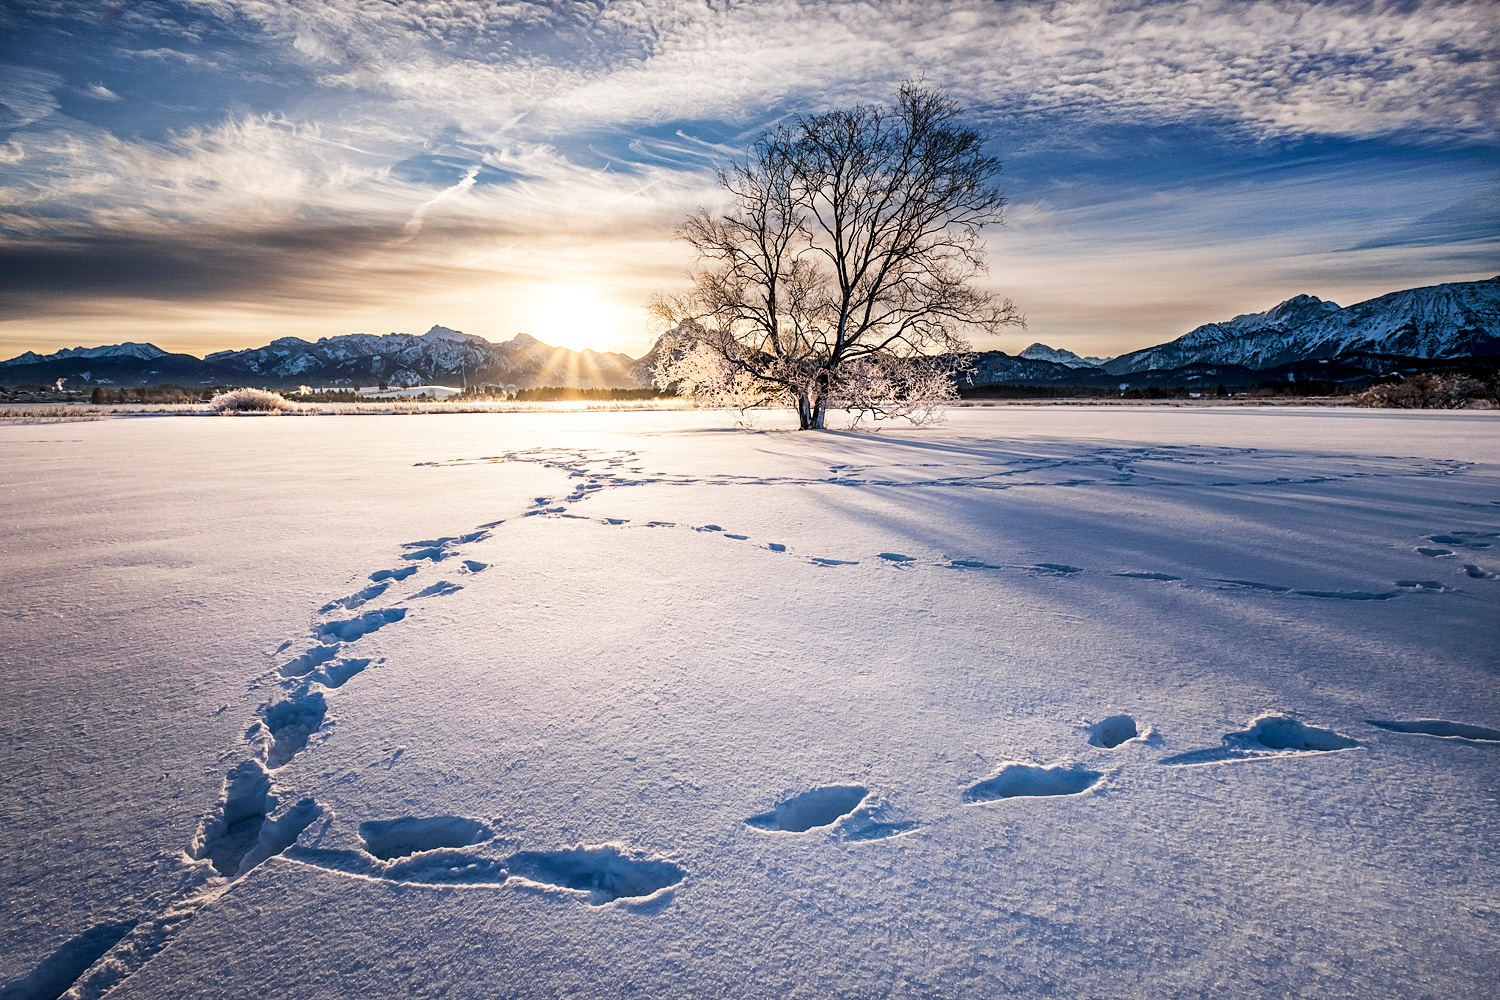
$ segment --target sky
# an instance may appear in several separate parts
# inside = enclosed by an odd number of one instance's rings
[[[891,98],[901,79],[921,78],[952,93],[1004,165],[998,185],[1010,200],[1005,226],[990,230],[987,287],[1014,300],[1029,324],[975,346],[1016,352],[1034,340],[1085,354],[1117,355],[1307,292],[1347,305],[1391,290],[1500,274],[1500,19],[1494,2],[1108,2],[597,0],[0,0],[0,357],[135,340],[190,353],[260,346],[277,337],[424,331],[435,323],[502,341],[521,331],[560,346],[644,354],[653,332],[643,306],[651,292],[683,289],[692,258],[673,230],[694,208],[725,206],[713,176],[767,128],[792,116]]]

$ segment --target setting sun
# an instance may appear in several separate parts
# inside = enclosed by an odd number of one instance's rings
[[[524,331],[548,344],[580,351],[587,349],[605,352],[629,337],[631,323],[640,326],[642,319],[639,307],[631,309],[606,300],[595,288],[579,284],[551,284],[538,288],[533,298],[535,304],[530,311]]]

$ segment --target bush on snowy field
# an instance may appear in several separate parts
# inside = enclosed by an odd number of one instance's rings
[[[1432,408],[1441,409],[1482,408],[1495,405],[1497,401],[1495,390],[1478,379],[1463,374],[1443,375],[1425,373],[1414,375],[1399,382],[1377,385],[1356,396],[1353,401],[1357,406],[1392,408]]]
[[[241,388],[216,395],[210,401],[211,407],[220,413],[231,413],[244,411],[277,413],[284,412],[296,412],[300,409],[296,404],[273,392],[252,388]]]

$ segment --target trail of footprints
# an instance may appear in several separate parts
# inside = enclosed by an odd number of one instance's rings
[[[226,772],[219,801],[204,817],[187,850],[191,858],[208,862],[222,881],[210,880],[151,918],[109,926],[95,950],[70,942],[32,975],[78,977],[67,996],[96,997],[149,961],[199,910],[266,859],[276,856],[350,876],[407,884],[485,886],[566,895],[597,906],[618,902],[645,909],[665,903],[688,873],[675,862],[618,844],[582,845],[552,850],[511,850],[488,822],[457,816],[375,818],[359,824],[359,848],[322,848],[320,836],[303,845],[303,834],[319,820],[332,821],[313,797],[289,797],[276,785],[276,774],[314,741],[330,736],[329,706],[338,689],[381,660],[350,653],[366,637],[406,620],[422,601],[447,597],[464,589],[457,580],[489,568],[461,550],[486,539],[505,521],[497,519],[465,534],[406,543],[398,567],[374,571],[357,591],[322,605],[309,644],[255,683],[273,690],[244,736],[251,755]],[[535,449],[469,461],[418,463],[432,465],[525,460],[563,471],[577,483],[564,498],[537,497],[523,516],[582,518],[611,527],[690,530],[784,554],[791,550],[782,542],[756,543],[717,524],[685,525],[657,520],[634,526],[621,517],[584,518],[569,507],[607,488],[664,482],[761,483],[804,481],[727,476],[703,480],[643,472],[632,451]],[[861,785],[827,785],[791,794],[743,822],[765,835],[827,835],[848,843],[889,841],[921,830],[919,820],[894,812],[882,798]],[[1265,715],[1224,736],[1220,745],[1179,753],[1156,761],[1162,766],[1183,767],[1323,754],[1361,746],[1350,737],[1279,715]],[[1043,765],[1011,760],[960,793],[960,806],[979,806],[1011,799],[1081,795],[1100,785],[1106,773],[1075,763]],[[1106,449],[1086,462],[1037,460],[1003,472],[911,482],[860,479],[846,466],[833,466],[823,483],[850,485],[1004,487],[1029,483],[996,481],[1045,468],[1103,463],[1129,481],[1131,464],[1151,449]],[[880,552],[876,561],[899,572],[923,565],[956,570],[1014,570],[1065,578],[1089,574],[1090,570],[1058,562],[1007,566],[957,558],[931,563],[900,552]],[[1210,584],[1292,596],[1381,601],[1409,593],[1449,591],[1438,581],[1398,581],[1390,592],[1324,592],[1218,578]],[[1367,720],[1381,730],[1483,744],[1500,743],[1498,730],[1443,720]],[[1490,549],[1500,532],[1455,531],[1430,535],[1415,551],[1433,559]],[[1114,715],[1088,727],[1088,745],[1106,751],[1149,740],[1129,715]],[[385,606],[364,610],[424,568],[452,567],[450,575]],[[1120,571],[1110,576],[1187,584],[1179,576],[1151,571]],[[831,569],[859,565],[861,560],[810,556],[809,563]],[[1495,579],[1498,574],[1471,562],[1462,569],[1472,579]],[[51,966],[79,960],[103,957],[83,970],[60,972]],[[1462,469],[1451,463],[1414,474],[1447,476]],[[1049,485],[1080,485],[1098,481],[1080,478]]]
[[[1428,535],[1425,540],[1430,544],[1415,547],[1415,551],[1420,555],[1438,559],[1457,556],[1455,549],[1466,549],[1466,553],[1481,552],[1492,548],[1500,537],[1500,531],[1454,531],[1449,533]],[[1461,571],[1470,579],[1500,580],[1500,573],[1475,563],[1471,562],[1461,564]]]
[[[801,834],[824,829],[843,840],[887,839],[920,829],[916,821],[881,822],[879,806],[871,806],[868,790],[861,786],[831,785],[800,793],[777,803],[772,810],[746,818],[746,824],[759,830]],[[1197,749],[1157,759],[1157,765],[1173,767],[1214,765],[1233,762],[1313,756],[1360,747],[1360,742],[1331,730],[1311,726],[1288,716],[1268,713],[1251,720],[1246,729],[1225,734],[1219,746]],[[1045,765],[1013,761],[1002,763],[992,775],[966,788],[961,795],[962,804],[970,805],[1022,798],[1080,795],[1099,785],[1106,773],[1074,762]],[[1469,742],[1500,744],[1500,730],[1441,720],[1371,720],[1367,724],[1387,731]],[[1113,715],[1086,728],[1089,746],[1112,751],[1129,743],[1149,742],[1155,733],[1141,733],[1131,715]]]
[[[272,692],[243,736],[249,754],[226,773],[219,800],[200,823],[186,851],[190,859],[207,862],[218,879],[196,874],[187,893],[168,900],[160,913],[132,922],[96,954],[71,941],[39,968],[39,973],[68,957],[59,987],[46,995],[85,998],[98,997],[151,960],[181,930],[237,880],[272,856],[289,855],[303,833],[326,813],[313,797],[287,795],[276,783],[276,774],[315,741],[331,736],[330,701],[339,689],[382,659],[355,654],[359,643],[378,631],[406,620],[419,602],[448,596],[464,589],[455,579],[441,579],[385,606],[366,609],[427,567],[452,567],[451,575],[461,579],[488,569],[484,562],[462,558],[462,548],[485,539],[503,521],[494,521],[466,534],[406,543],[400,556],[403,565],[370,573],[365,585],[350,595],[332,600],[317,610],[318,620],[310,629],[311,644],[295,652],[252,685]],[[371,857],[373,863],[399,873],[402,864]],[[426,842],[413,833],[414,853],[420,856]],[[278,657],[294,647],[290,640],[277,649]],[[376,845],[395,842],[374,833]],[[450,837],[453,824],[436,824]]]
[[[253,809],[225,809],[227,825],[207,855],[218,866],[230,867],[242,875],[274,853],[336,873],[408,884],[504,887],[571,894],[593,905],[648,901],[681,882],[688,874],[672,860],[631,850],[622,844],[583,845],[552,851],[509,851],[491,823],[460,816],[409,817],[360,823],[361,850],[297,846],[297,837],[320,813],[315,803],[305,798],[277,819],[265,818],[254,842],[246,825],[254,821]],[[921,830],[919,820],[893,812],[863,785],[827,785],[792,794],[744,820],[747,827],[769,834],[821,834],[846,842],[883,841]],[[1160,758],[1156,764],[1175,767],[1309,756],[1360,747],[1360,742],[1331,730],[1314,727],[1285,715],[1267,714],[1252,720],[1246,729],[1225,734],[1220,744]],[[1102,783],[1107,772],[1076,763],[1041,764],[1010,760],[959,794],[961,805],[992,803],[1010,799],[1082,795]],[[1477,742],[1500,742],[1500,731],[1438,720],[1369,720],[1369,724],[1385,730]],[[1090,746],[1112,752],[1130,743],[1150,743],[1153,732],[1141,732],[1131,715],[1113,715],[1085,728]],[[246,788],[231,791],[229,803],[254,802],[269,793],[269,776],[246,763],[232,778]]]
[[[408,817],[361,823],[362,850],[294,848],[300,834],[323,813],[314,800],[303,798],[283,807],[273,788],[272,775],[327,730],[328,695],[372,664],[371,658],[347,656],[348,647],[374,632],[405,619],[413,602],[450,595],[464,589],[451,578],[431,583],[393,605],[320,622],[312,629],[318,643],[288,659],[279,669],[281,696],[266,703],[246,736],[258,754],[228,773],[221,805],[204,821],[191,851],[229,879],[240,877],[268,857],[278,854],[351,875],[422,884],[525,884],[579,894],[594,903],[650,895],[678,883],[684,874],[676,865],[613,845],[582,846],[555,852],[501,852],[489,824],[460,817]],[[604,489],[678,481],[681,477],[646,473],[632,452],[535,449],[475,461],[531,461],[564,472],[576,483],[564,497],[537,496],[523,516],[583,518],[609,527],[690,530],[740,543],[753,541],[718,524],[693,525],[578,515],[570,507]],[[844,841],[881,841],[917,831],[919,822],[895,814],[863,785],[830,785],[793,794],[744,822],[763,832],[801,834],[824,829]],[[1186,751],[1158,761],[1164,766],[1188,766],[1325,753],[1360,746],[1357,740],[1283,716],[1266,715],[1223,737],[1219,746]],[[319,609],[322,616],[355,612],[417,573],[420,565],[458,560],[457,577],[484,571],[487,564],[463,557],[462,547],[483,541],[504,521],[493,521],[466,534],[406,543],[401,558],[411,565],[370,573],[368,585]],[[1077,795],[1097,786],[1105,774],[1075,764],[1041,765],[1011,761],[961,794],[963,804],[976,804],[1020,797]],[[1349,600],[1385,600],[1412,592],[1442,592],[1450,589],[1435,581],[1397,581],[1394,591],[1326,592],[1217,577],[1211,584],[1270,593]],[[1004,565],[960,558],[928,563],[901,552],[879,552],[874,559],[899,571],[922,565],[961,570],[1012,570],[1072,578],[1092,571],[1063,563]],[[1383,730],[1481,742],[1500,741],[1495,731],[1453,722],[1369,720]],[[1478,551],[1490,548],[1500,532],[1457,531],[1429,536],[1417,552],[1435,558],[1452,555],[1452,548]],[[1089,727],[1089,746],[1110,750],[1146,739],[1130,716],[1117,714]],[[1173,574],[1124,570],[1109,575],[1160,582],[1188,582]],[[1104,459],[1121,470],[1147,449],[1124,449]],[[859,565],[861,560],[814,556],[808,562],[829,568]],[[834,466],[830,483],[865,485],[844,466]],[[949,485],[976,479],[962,477],[885,485]],[[775,554],[791,551],[783,542],[752,543]],[[1068,463],[1035,462],[1021,472]],[[1494,578],[1469,566],[1470,577]],[[1421,474],[1453,474],[1447,466]],[[747,482],[747,477],[719,477],[719,481]]]
[[[662,473],[647,475],[635,461],[637,453],[584,450],[536,449],[474,459],[417,464],[435,466],[527,461],[564,472],[579,482],[565,498],[537,497],[523,516],[548,516],[592,521],[611,527],[636,527],[627,519],[615,517],[592,518],[572,512],[569,506],[607,487],[648,485],[653,483],[738,485],[815,485],[920,487],[982,486],[997,489],[994,479],[1046,468],[1101,464],[1114,468],[1129,480],[1133,462],[1170,455],[1174,463],[1214,465],[1218,458],[1184,458],[1171,449],[1101,449],[1097,455],[1081,460],[1035,459],[1019,463],[1019,468],[973,476],[910,481],[851,477],[850,466],[831,465],[829,479],[758,477],[722,475],[702,480]],[[1410,595],[1454,593],[1457,588],[1437,580],[1401,579],[1381,590],[1324,590],[1227,577],[1192,580],[1169,573],[1146,570],[1095,570],[1063,563],[993,563],[955,556],[931,561],[898,552],[879,552],[873,557],[878,564],[902,570],[923,566],[941,569],[1022,572],[1030,575],[1079,578],[1098,575],[1304,599],[1351,601],[1387,601]],[[651,520],[638,526],[651,529],[686,529],[780,553],[789,553],[790,547],[780,542],[759,542],[717,524],[693,525]],[[1489,549],[1500,532],[1456,531],[1426,537],[1435,544],[1446,543],[1472,551]],[[1338,476],[1213,483],[1220,486],[1308,483],[1376,475],[1372,473],[1349,473]],[[1406,474],[1420,476],[1452,475],[1467,469],[1465,462],[1432,462]],[[862,559],[808,556],[807,563],[829,569],[861,565]],[[1497,580],[1500,574],[1470,562],[1461,569],[1469,579]],[[1453,551],[1421,545],[1415,551],[1433,557],[1452,556]],[[1099,480],[1070,480],[1046,485],[1101,485]],[[1227,454],[1252,454],[1255,449],[1217,449]],[[1003,488],[1040,483],[1004,482]]]

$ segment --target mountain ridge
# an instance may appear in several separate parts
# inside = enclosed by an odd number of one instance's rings
[[[1492,353],[1500,344],[1500,276],[1480,281],[1450,283],[1399,290],[1343,307],[1310,295],[1295,296],[1262,313],[1246,314],[1225,322],[1205,324],[1172,341],[1119,356],[1101,367],[1110,374],[1120,375],[1149,370],[1163,370],[1193,363],[1232,364],[1260,370],[1295,361],[1334,357],[1351,352],[1433,358]]]
[[[257,384],[268,388],[290,388],[301,384],[344,385],[461,383],[518,389],[549,385],[583,388],[633,388],[649,382],[651,351],[638,360],[619,353],[555,348],[523,332],[502,343],[437,325],[422,334],[347,334],[310,341],[289,335],[258,348],[212,352],[203,358],[167,352],[149,342],[70,348],[42,356],[30,351],[0,363],[0,382],[44,385],[60,378],[116,387],[162,384],[207,385]],[[1456,282],[1399,290],[1343,307],[1314,295],[1298,294],[1266,310],[1202,325],[1173,340],[1111,358],[1089,358],[1037,343],[1014,356],[998,351],[979,352],[970,383],[1101,384],[1151,373],[1198,372],[1222,365],[1239,375],[1349,357],[1430,359],[1500,355],[1500,276],[1480,281]]]
[[[385,384],[400,386],[454,382],[469,385],[497,385],[510,389],[563,384],[581,388],[630,388],[638,385],[631,373],[636,361],[624,354],[556,348],[522,332],[500,343],[435,324],[426,334],[347,334],[310,341],[294,336],[277,338],[263,347],[213,352],[200,359],[189,354],[171,354],[151,345],[114,345],[108,348],[68,349],[44,356],[30,352],[0,363],[0,377],[23,376],[26,381],[41,385],[61,377],[98,385],[135,386],[169,381],[186,385],[256,384],[269,388],[288,388],[303,384],[342,386]],[[123,348],[150,348],[131,353]]]

